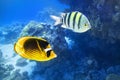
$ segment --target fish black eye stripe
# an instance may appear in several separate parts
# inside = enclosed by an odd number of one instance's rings
[[[49,57],[52,50],[48,50],[50,51],[47,51],[47,57]]]

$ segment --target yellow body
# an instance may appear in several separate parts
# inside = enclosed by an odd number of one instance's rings
[[[48,49],[51,48],[50,44],[45,40],[41,38],[35,37],[23,37],[21,38],[15,43],[14,48],[15,52],[21,56],[28,59],[32,60],[41,61],[47,61],[52,59],[58,56],[53,52],[55,51],[51,50],[50,51],[49,56],[47,56],[47,52],[44,50],[48,48]]]

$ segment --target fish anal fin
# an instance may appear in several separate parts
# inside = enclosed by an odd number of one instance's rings
[[[65,28],[67,27],[63,24],[63,25],[60,26],[64,28]]]

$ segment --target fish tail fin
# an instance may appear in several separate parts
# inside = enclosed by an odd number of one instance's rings
[[[54,20],[55,20],[54,26],[61,24],[62,24],[62,22],[61,17],[53,16],[55,15],[50,15],[50,17]]]

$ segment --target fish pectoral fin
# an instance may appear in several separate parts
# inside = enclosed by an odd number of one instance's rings
[[[66,27],[64,24],[60,26],[63,28],[67,28]]]

